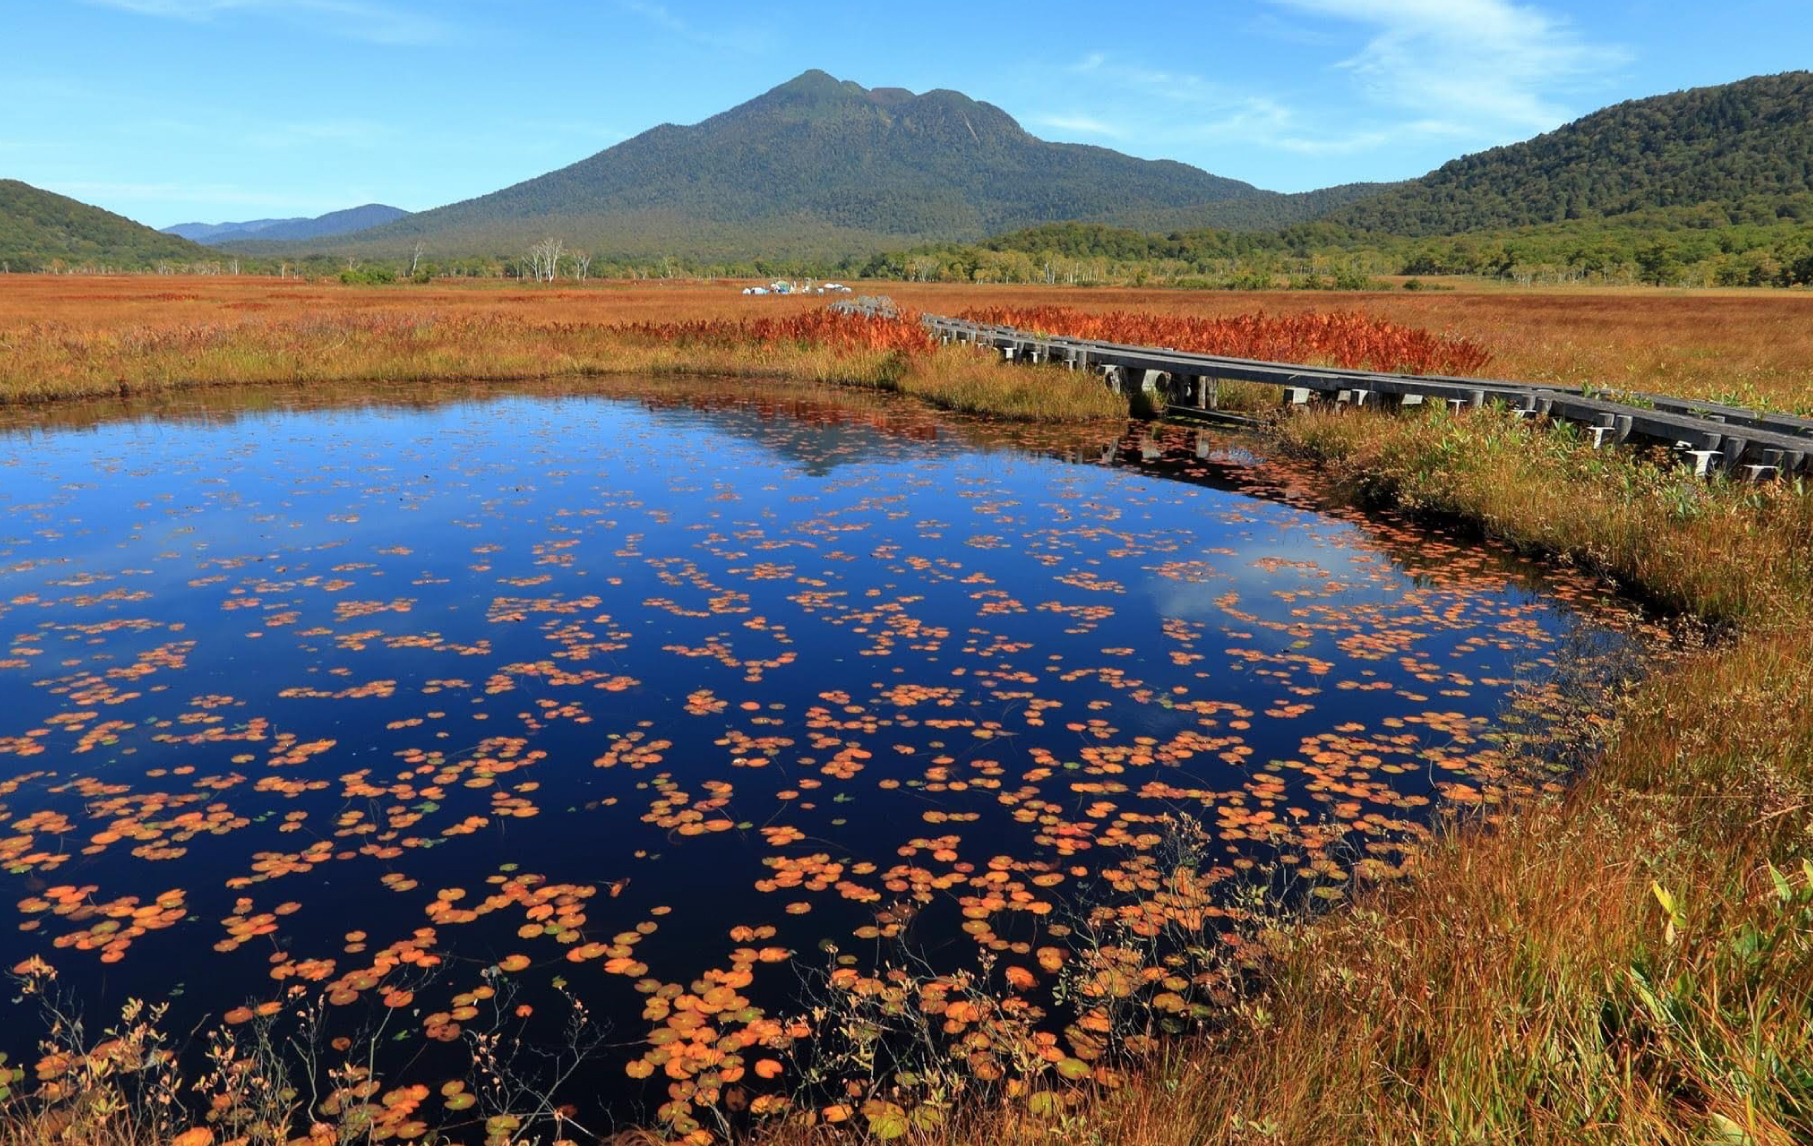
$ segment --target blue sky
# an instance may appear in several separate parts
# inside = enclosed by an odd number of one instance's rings
[[[868,86],[950,87],[999,105],[1043,138],[1102,144],[1148,158],[1174,158],[1279,191],[1418,175],[1456,155],[1527,137],[1620,99],[1813,65],[1813,13],[1807,0],[1729,0],[1713,5],[1641,0],[1243,0],[981,3],[968,0],[738,3],[628,0],[0,0],[7,64],[0,72],[0,171],[156,225],[316,213],[376,200],[416,210],[484,193],[571,162],[662,122],[693,123],[815,66]]]

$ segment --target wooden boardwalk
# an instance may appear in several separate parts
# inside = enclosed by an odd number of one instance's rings
[[[1572,388],[1485,379],[1399,374],[1259,361],[1097,341],[1045,336],[1012,328],[928,315],[922,321],[942,341],[993,347],[1011,361],[1042,362],[1098,371],[1117,390],[1138,389],[1157,396],[1173,412],[1183,414],[1215,410],[1219,381],[1232,380],[1275,385],[1288,405],[1318,401],[1391,407],[1444,401],[1456,410],[1499,402],[1520,415],[1567,421],[1585,427],[1596,447],[1630,442],[1659,444],[1679,451],[1701,475],[1720,470],[1755,480],[1813,472],[1813,419],[1658,395],[1621,394],[1615,399]]]

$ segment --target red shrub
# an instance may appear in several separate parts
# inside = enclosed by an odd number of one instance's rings
[[[895,351],[907,354],[929,354],[937,343],[913,313],[896,318],[872,318],[822,309],[788,316],[736,320],[724,319],[632,324],[619,328],[625,333],[654,341],[679,344],[689,343],[731,346],[792,344],[826,346],[841,350]]]
[[[1056,307],[997,307],[964,311],[960,318],[1053,335],[1278,362],[1331,365],[1392,372],[1458,374],[1477,372],[1490,361],[1490,352],[1481,345],[1461,337],[1442,335],[1353,312],[1309,313],[1273,316],[1263,312],[1226,318],[1115,312],[1097,314]]]

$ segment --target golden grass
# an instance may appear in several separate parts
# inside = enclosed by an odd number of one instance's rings
[[[1532,433],[1528,425],[1493,409],[1458,418],[1436,410],[1425,416],[1348,417],[1323,411],[1282,419],[1275,428],[1286,447],[1320,462],[1362,496],[1461,520],[1534,551],[1562,555],[1658,602],[1671,611],[1758,628],[1803,625],[1813,614],[1813,501],[1795,485],[1705,481],[1667,463],[1625,450],[1593,450],[1573,427],[1559,426]]]
[[[1127,406],[1094,379],[1053,368],[1017,369],[965,346],[940,348],[928,356],[794,344],[656,343],[612,325],[589,323],[535,323],[513,314],[415,312],[390,314],[335,313],[212,324],[80,328],[60,322],[0,331],[0,404],[22,404],[229,384],[522,380],[564,376],[684,373],[867,386],[910,394],[940,407],[1012,419],[1063,420],[1125,416]]]

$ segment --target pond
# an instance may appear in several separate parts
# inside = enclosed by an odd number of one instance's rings
[[[651,380],[340,395],[267,390],[9,414],[0,436],[0,863],[9,913],[0,962],[84,1011],[93,1034],[131,997],[170,1001],[171,1030],[214,1021],[235,1038],[287,1022],[347,1055],[375,1045],[385,1085],[419,1084],[384,1130],[400,1137],[506,1101],[470,1075],[474,1034],[585,1058],[577,1072],[534,1055],[514,1068],[591,1129],[653,1117],[679,1129],[786,1094],[841,1115],[891,1096],[912,1055],[888,1044],[918,1022],[950,1063],[986,1082],[1029,1069],[1105,1078],[1118,1051],[1213,1008],[1244,918],[1272,903],[1341,898],[1353,885],[1395,877],[1441,807],[1490,808],[1506,785],[1505,744],[1573,740],[1597,715],[1596,681],[1621,670],[1644,624],[1588,584],[1479,544],[1333,504],[1307,476],[1212,431],[1131,426],[1089,431],[1016,429],[938,415],[878,395]],[[8,1006],[0,1050],[36,1063],[41,994]]]

